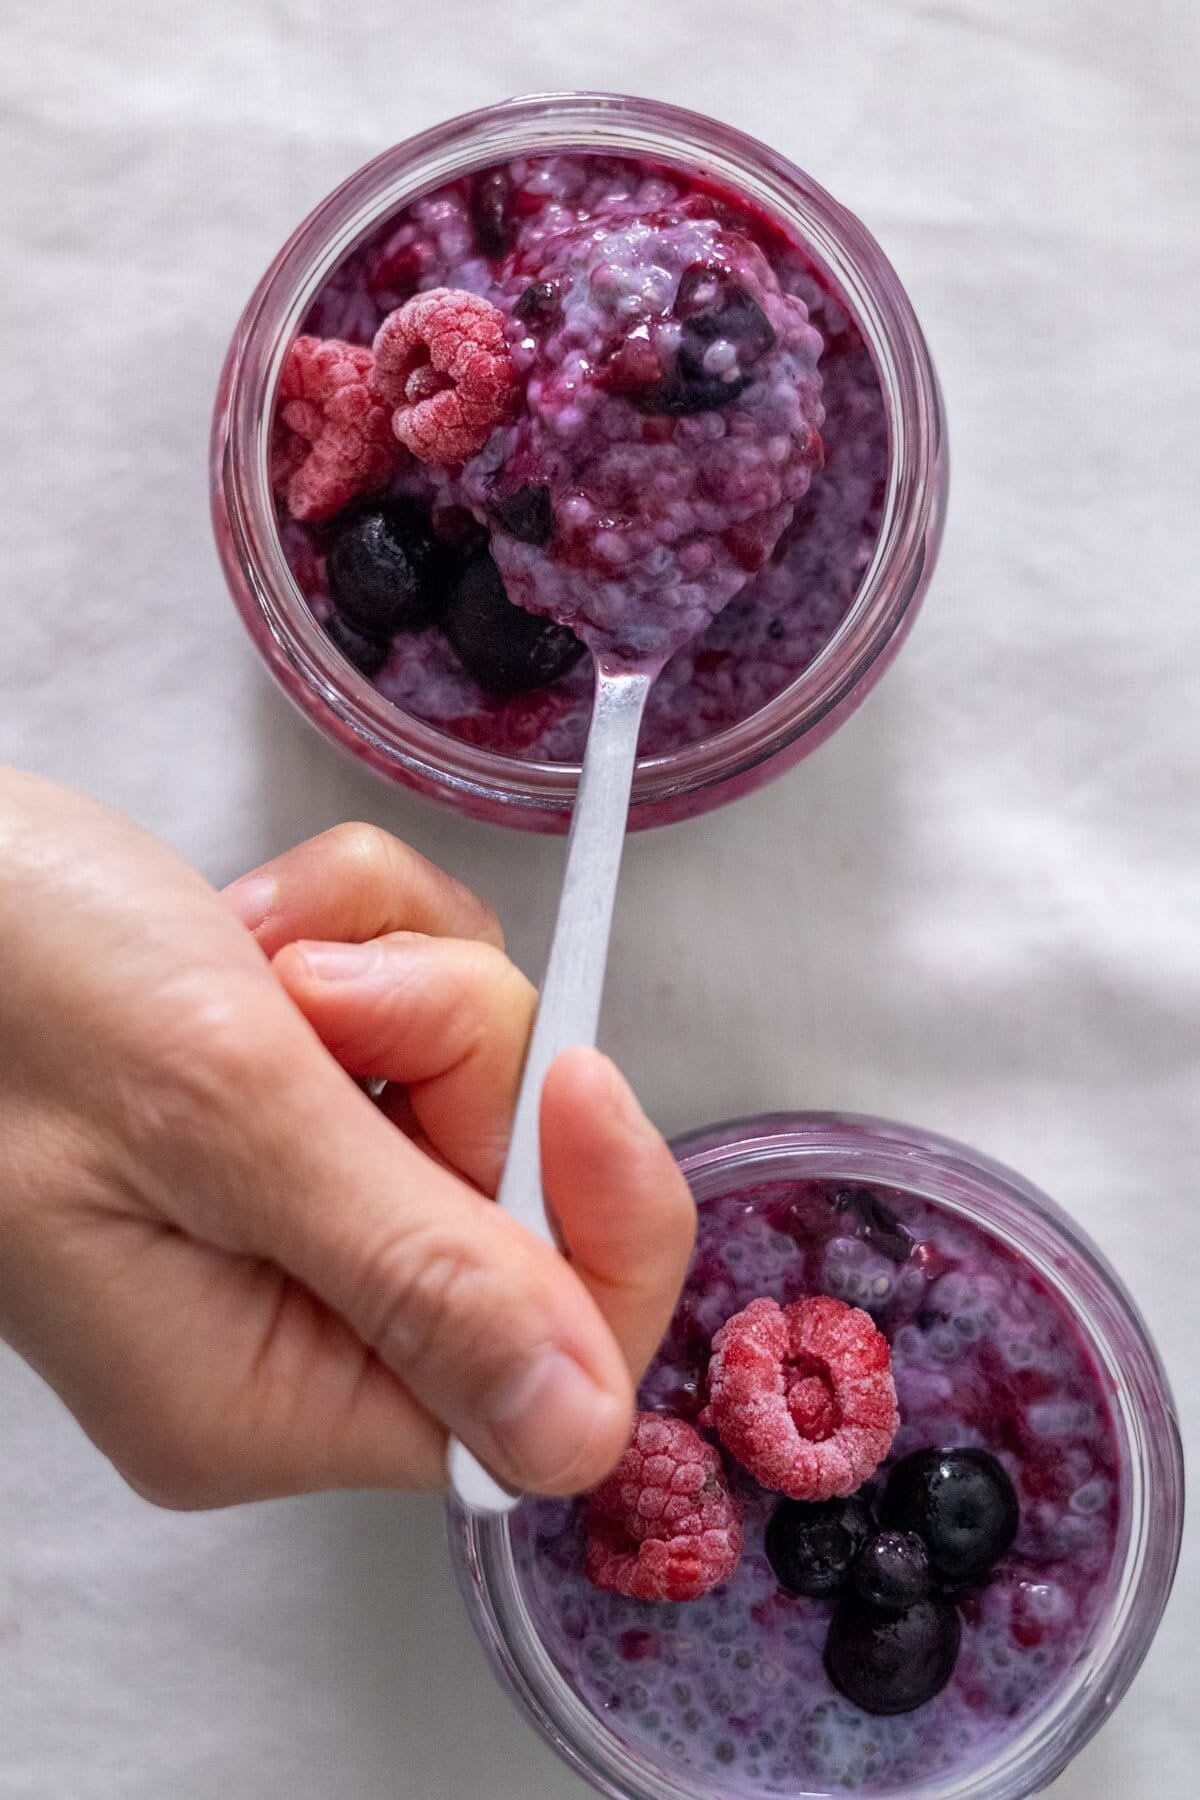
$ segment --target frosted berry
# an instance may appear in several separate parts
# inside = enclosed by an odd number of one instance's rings
[[[842,1602],[833,1616],[826,1645],[825,1667],[833,1684],[847,1699],[869,1713],[886,1716],[910,1712],[932,1700],[945,1686],[953,1673],[961,1640],[961,1622],[957,1610],[947,1602],[925,1598],[900,1614],[883,1613],[853,1597]]]
[[[562,676],[584,653],[584,646],[569,630],[517,607],[509,600],[494,560],[486,553],[465,564],[452,581],[442,629],[459,658],[481,686],[498,693],[512,693],[544,686]]]
[[[997,1460],[984,1450],[970,1449],[920,1451],[903,1459],[891,1470],[881,1505],[881,1516],[890,1527],[919,1534],[924,1541],[933,1567],[944,1580],[956,1585],[981,1580],[1010,1549],[1019,1529],[1019,1503],[1011,1479]]]
[[[392,430],[401,443],[423,462],[445,467],[459,466],[481,450],[495,427],[511,418],[518,392],[518,378],[506,341],[504,316],[491,302],[468,292],[442,288],[416,295],[384,320],[374,340],[373,393],[391,409]]]
[[[414,629],[433,621],[445,600],[439,547],[425,516],[415,507],[394,501],[359,514],[341,529],[326,560],[329,589],[338,611],[362,630],[388,635],[399,630]]]
[[[300,336],[290,346],[281,372],[278,409],[272,441],[271,472],[274,491],[285,500],[289,511],[297,520],[314,521],[331,517],[359,497],[385,486],[403,457],[391,428],[389,411],[371,391],[372,352],[339,340]]]
[[[826,1296],[813,1296],[782,1309],[773,1299],[757,1298],[716,1332],[709,1369],[709,1406],[701,1421],[716,1428],[724,1444],[763,1486],[800,1500],[821,1500],[852,1495],[887,1456],[900,1422],[887,1342],[866,1313]]]
[[[590,1495],[585,1516],[585,1574],[595,1586],[644,1601],[687,1601],[696,1600],[733,1574],[742,1553],[743,1531],[740,1507],[728,1489],[717,1451],[684,1421],[660,1414],[638,1414],[631,1442],[616,1468]]]

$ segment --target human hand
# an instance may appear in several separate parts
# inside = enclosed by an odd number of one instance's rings
[[[52,783],[0,770],[0,1332],[42,1373],[134,1488],[160,1503],[194,1508],[326,1487],[440,1487],[448,1430],[459,1436],[505,1481],[540,1492],[575,1492],[599,1479],[625,1447],[634,1386],[670,1315],[691,1247],[694,1209],[671,1157],[612,1065],[592,1050],[567,1053],[546,1081],[542,1118],[545,1178],[570,1261],[529,1235],[492,1205],[533,1004],[532,990],[503,954],[495,918],[482,903],[394,839],[365,826],[344,826],[291,852],[219,897],[190,868],[130,822]],[[377,1106],[350,1077],[381,1076],[391,1083]]]

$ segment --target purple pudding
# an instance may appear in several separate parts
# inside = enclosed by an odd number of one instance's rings
[[[564,832],[571,818],[593,689],[593,657],[660,670],[644,716],[629,813],[632,830],[685,819],[760,787],[818,747],[860,705],[899,652],[936,566],[948,486],[942,404],[928,350],[900,279],[863,225],[800,169],[728,125],[654,101],[590,93],[520,98],[445,122],[384,152],[323,200],[276,255],[246,307],[230,344],[213,414],[213,525],[226,579],[260,656],[285,693],[325,735],[382,775],[477,818],[525,829]]]
[[[697,1252],[673,1323],[643,1384],[634,1450],[592,1501],[528,1500],[498,1536],[471,1526],[470,1583],[503,1673],[575,1766],[607,1792],[648,1800],[837,1795],[1021,1796],[1040,1791],[1098,1725],[1144,1654],[1169,1587],[1181,1524],[1178,1449],[1162,1375],[1116,1282],[1050,1204],[959,1147],[864,1121],[795,1118],[711,1135],[684,1162],[701,1205]],[[739,1458],[718,1407],[713,1337],[756,1300],[811,1313],[815,1295],[819,1312],[858,1320],[858,1337],[886,1339],[900,1423],[884,1461],[852,1492],[812,1505],[767,1489]],[[667,1535],[662,1494],[685,1491],[669,1460],[698,1431],[696,1466],[710,1470],[694,1501],[717,1531],[716,1585],[696,1599],[635,1599],[603,1587],[622,1494],[635,1555],[643,1538]],[[1166,1545],[1157,1572],[1142,1567],[1149,1520]],[[1154,1387],[1150,1438],[1136,1416]],[[727,1497],[740,1512],[742,1532],[728,1526]]]
[[[667,165],[611,155],[563,152],[517,158],[438,188],[390,218],[336,268],[310,306],[283,374],[273,456],[281,540],[294,578],[336,646],[399,709],[470,745],[533,762],[578,760],[585,740],[594,672],[581,643],[616,665],[666,664],[648,703],[640,753],[668,753],[744,721],[789,687],[826,645],[850,608],[879,536],[888,465],[888,425],[879,377],[859,330],[816,257],[747,199]],[[420,605],[365,610],[329,572],[346,532],[362,534],[365,520],[430,561]],[[474,363],[459,352],[474,329]]]

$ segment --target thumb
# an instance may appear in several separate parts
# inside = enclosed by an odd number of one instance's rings
[[[541,1132],[544,1183],[574,1268],[613,1330],[635,1381],[639,1381],[659,1345],[677,1303],[694,1244],[696,1217],[692,1195],[672,1154],[614,1065],[595,1049],[576,1048],[563,1053],[550,1068],[542,1093]]]
[[[503,1480],[524,1490],[573,1493],[599,1480],[622,1453],[630,1425],[633,1386],[620,1349],[595,1300],[566,1260],[405,1139],[314,1043],[312,1059],[291,1057],[289,1075],[256,1127],[255,1196],[232,1209],[237,1249],[273,1260],[338,1313],[419,1401]]]

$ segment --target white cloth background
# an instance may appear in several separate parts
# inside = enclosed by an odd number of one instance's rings
[[[336,181],[387,143],[464,108],[532,88],[608,86],[690,103],[756,132],[808,167],[876,230],[910,288],[944,378],[955,463],[949,535],[924,618],[877,697],[808,765],[736,808],[629,845],[604,1037],[666,1129],[765,1108],[825,1104],[906,1117],[973,1141],[1028,1173],[1079,1216],[1126,1275],[1164,1349],[1194,1448],[1200,1412],[1196,1341],[1200,866],[1196,837],[1200,640],[1197,588],[1200,11],[1189,0],[661,0],[440,0],[199,0],[9,0],[0,10],[0,596],[0,755],[92,790],[159,832],[218,882],[336,819],[361,814],[391,826],[496,900],[521,962],[540,967],[562,847],[469,824],[388,791],[327,748],[266,684],[224,592],[206,522],[205,444],[212,390],[230,329],[250,288],[288,230]],[[470,1800],[563,1800],[582,1793],[494,1691],[448,1582],[433,1503],[338,1495],[202,1518],[159,1515],[128,1494],[35,1379],[9,1356],[0,1365],[0,1795],[5,1800]],[[1200,1751],[1190,1610],[1200,1605],[1200,1563],[1193,1540],[1165,1629],[1121,1715],[1054,1791],[1063,1800],[1187,1800]]]

